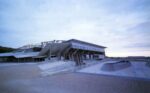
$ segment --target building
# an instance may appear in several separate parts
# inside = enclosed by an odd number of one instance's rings
[[[4,53],[0,54],[0,61],[18,61],[18,62],[22,61],[26,62],[27,61],[42,61],[47,58],[48,59],[50,60],[56,58],[59,60],[71,60],[75,61],[77,65],[82,65],[83,63],[84,65],[83,60],[90,59],[101,59],[105,58],[105,49],[106,47],[90,43],[74,39],[69,40],[65,41],[61,40],[57,40],[45,42],[42,42],[41,45],[32,45],[24,46],[17,49],[19,50],[9,53]]]

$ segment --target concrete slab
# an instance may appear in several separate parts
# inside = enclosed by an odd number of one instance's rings
[[[133,78],[129,78],[113,76],[103,75],[95,74],[75,73],[63,73],[57,74],[50,76],[41,76],[41,71],[38,66],[37,64],[33,64],[27,65],[23,64],[25,65],[14,65],[10,66],[0,67],[0,93],[150,93],[150,87],[149,89],[150,84],[150,80],[144,79]]]
[[[150,69],[147,65],[146,67],[146,62],[133,62],[122,64],[119,63],[119,66],[117,62],[111,61],[107,61],[105,62],[98,62],[100,63],[86,68],[84,68],[78,71],[78,72],[87,73],[99,74],[110,75],[121,76],[132,77],[141,78],[145,78],[150,79]]]

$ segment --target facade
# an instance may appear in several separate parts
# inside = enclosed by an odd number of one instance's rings
[[[45,42],[42,42],[41,45],[39,45],[25,46],[18,49],[18,52],[6,53],[4,53],[0,54],[0,61],[19,61],[17,62],[24,61],[42,61],[46,58],[50,60],[54,58],[57,58],[59,60],[71,60],[75,61],[77,65],[82,65],[83,63],[84,65],[83,60],[90,59],[101,59],[105,58],[105,49],[106,47],[90,43],[74,39],[70,39],[72,40],[63,41],[57,40]]]

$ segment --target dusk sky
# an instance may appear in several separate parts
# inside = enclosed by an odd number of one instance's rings
[[[14,48],[19,47],[26,44],[37,43],[44,41],[59,40],[77,39],[93,43],[105,46],[107,47],[106,52],[106,56],[150,56],[150,0],[0,0],[0,46],[16,47]]]

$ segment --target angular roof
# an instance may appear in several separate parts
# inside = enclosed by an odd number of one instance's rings
[[[95,44],[86,42],[84,41],[79,40],[75,39],[71,39],[65,42],[73,42],[82,43],[90,45],[97,47],[103,48],[107,48],[107,47]]]

